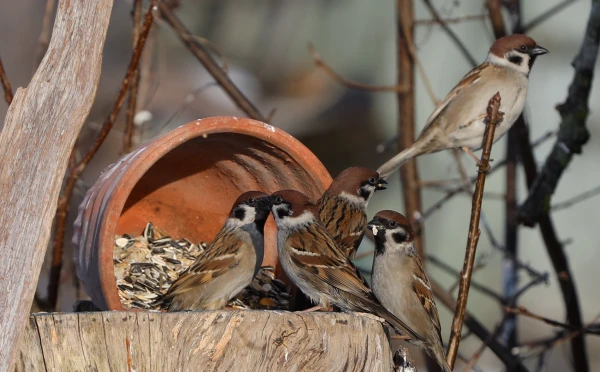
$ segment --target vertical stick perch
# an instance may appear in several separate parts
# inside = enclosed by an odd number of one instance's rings
[[[452,369],[454,366],[461,337],[461,332],[466,310],[468,295],[478,240],[480,235],[479,224],[486,175],[490,168],[489,164],[491,152],[496,126],[503,116],[499,111],[501,98],[499,92],[489,101],[487,112],[487,126],[484,137],[484,145],[480,163],[476,185],[472,203],[472,210],[464,264],[461,272],[459,290],[457,304],[453,319],[447,355],[447,361]]]

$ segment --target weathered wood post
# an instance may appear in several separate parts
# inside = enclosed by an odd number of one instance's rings
[[[0,371],[11,370],[31,304],[47,245],[61,185],[71,150],[93,103],[100,75],[103,49],[112,7],[114,0],[61,0],[58,6],[52,37],[46,54],[28,87],[18,89],[8,111],[0,138],[0,284],[2,291],[0,302]]]

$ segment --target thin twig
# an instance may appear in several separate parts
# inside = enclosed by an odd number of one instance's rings
[[[457,305],[452,325],[447,356],[447,361],[451,368],[454,366],[461,337],[461,332],[466,312],[466,308],[470,283],[478,240],[480,235],[479,224],[486,174],[490,167],[489,163],[494,134],[497,125],[501,119],[501,115],[499,112],[501,98],[498,92],[489,102],[487,110],[487,124],[485,133],[483,150],[479,166],[479,173],[473,197],[473,203],[464,265],[461,274]]]
[[[578,0],[564,0],[564,1],[555,5],[530,21],[525,25],[522,28],[523,33],[528,33],[534,28],[545,21],[557,14],[564,9],[570,5],[576,2]]]
[[[427,19],[415,20],[414,24],[417,26],[426,25],[437,24],[460,23],[470,21],[479,21],[486,20],[488,16],[487,14],[482,14],[478,15],[466,15],[458,17],[448,18],[435,17],[432,19]]]
[[[219,84],[237,106],[250,118],[264,122],[268,121],[230,79],[225,71],[218,64],[203,45],[197,42],[197,41],[181,21],[175,15],[166,3],[160,2],[158,5],[161,17],[167,22],[192,54],[196,57]]]
[[[503,321],[495,327],[494,331],[489,335],[488,339],[485,340],[479,348],[472,356],[469,360],[463,370],[464,372],[468,372],[472,370],[482,355],[483,353],[493,339],[494,340],[499,335],[502,328],[504,322],[504,318]]]
[[[52,24],[53,16],[56,0],[47,0],[43,19],[42,24],[42,30],[39,37],[38,45],[35,56],[34,65],[34,71],[38,67],[42,60],[48,47],[50,39],[52,28]]]
[[[53,256],[48,287],[48,297],[45,303],[45,308],[51,310],[55,308],[58,295],[59,282],[62,265],[62,249],[64,244],[64,240],[66,225],[66,219],[69,209],[70,200],[77,180],[96,153],[109,133],[124,103],[128,88],[138,64],[150,29],[153,22],[152,10],[156,5],[159,0],[152,0],[148,10],[144,18],[144,24],[134,51],[127,71],[120,88],[118,95],[111,112],[105,121],[100,132],[93,145],[69,174],[66,181],[62,197],[59,199],[56,217],[56,230],[53,248]]]
[[[591,198],[600,194],[600,186],[596,187],[564,201],[554,204],[551,209],[554,212],[564,209],[568,208],[576,204],[587,200]]]
[[[1,57],[0,60],[0,80],[2,84],[4,92],[5,99],[9,106],[11,104],[13,97],[12,89],[9,81],[6,75],[2,61]]]
[[[466,46],[450,28],[447,24],[447,20],[443,20],[437,11],[433,6],[429,0],[423,0],[423,1],[434,19],[440,25],[447,35],[451,38],[454,43],[462,53],[470,64],[474,67],[478,64],[475,58],[471,54]],[[488,17],[484,15],[483,17]]]
[[[508,371],[525,371],[527,370],[518,357],[513,355],[507,348],[496,340],[492,338],[488,345],[490,349],[505,365]],[[464,324],[468,327],[469,331],[476,335],[480,340],[485,341],[489,339],[491,334],[489,330],[486,329],[484,325],[468,312],[467,311],[464,320]],[[434,280],[430,278],[431,287],[434,294],[437,299],[452,312],[454,312],[457,306],[456,300]]]
[[[129,93],[128,106],[126,112],[126,120],[125,129],[123,137],[123,153],[129,153],[132,149],[132,140],[135,128],[134,119],[136,113],[140,76],[140,69],[139,66],[135,69],[131,84],[129,86]],[[133,25],[132,32],[132,40],[133,44],[132,47],[135,48],[138,40],[141,26],[142,6],[142,0],[134,0],[132,12],[132,21]]]
[[[308,50],[313,59],[315,66],[321,69],[326,73],[334,80],[347,87],[360,90],[376,92],[394,92],[401,93],[407,91],[409,87],[397,85],[396,86],[374,85],[366,84],[346,79],[340,75],[324,61],[316,50],[313,44],[309,42],[307,45]]]
[[[568,330],[582,332],[587,334],[591,334],[600,335],[600,330],[594,328],[588,327],[581,329],[577,329],[571,325],[553,320],[546,317],[541,316],[530,311],[522,306],[515,307],[503,307],[506,312],[527,317],[530,318],[541,321],[551,326],[563,328]]]

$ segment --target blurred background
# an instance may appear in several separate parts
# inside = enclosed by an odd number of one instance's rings
[[[274,109],[270,123],[297,137],[315,153],[334,176],[347,166],[360,165],[376,168],[396,152],[395,141],[381,154],[375,148],[397,135],[398,106],[396,93],[363,91],[344,87],[316,66],[306,44],[312,42],[322,59],[342,77],[367,84],[394,85],[397,77],[396,60],[396,1],[326,0],[180,0],[174,10],[193,34],[207,40],[227,64],[229,77],[266,117]],[[141,67],[142,73],[134,138],[134,147],[194,119],[219,115],[244,116],[185,47],[163,20],[153,26]],[[564,101],[574,72],[571,63],[581,45],[591,5],[590,0],[576,0],[532,28],[527,33],[551,52],[538,59],[530,76],[527,110],[532,141],[557,128],[560,118],[554,106]],[[594,232],[599,222],[600,197],[591,197],[584,202],[552,212],[560,240],[564,242],[579,295],[584,322],[595,322],[600,314],[599,278],[600,243]],[[0,55],[13,88],[26,87],[35,69],[46,2],[39,0],[0,2]],[[111,108],[131,57],[132,33],[132,1],[115,0],[105,48],[102,75],[94,106],[79,138],[78,149],[87,151]],[[414,0],[415,40],[418,56],[435,95],[440,100],[472,66],[431,16],[422,1]],[[460,193],[424,220],[426,252],[459,271],[462,267],[472,199]],[[534,286],[517,302],[533,312],[561,322],[565,320],[564,302],[538,229],[519,228],[519,259],[539,272],[549,272],[549,283]],[[552,200],[552,205],[599,186],[598,159],[600,152],[599,132],[600,82],[596,76],[591,94],[588,126],[592,138],[567,169]],[[433,5],[479,62],[483,61],[494,38],[484,1],[462,0],[432,0]],[[123,113],[77,185],[70,209],[66,239],[69,243],[77,205],[100,171],[123,154],[124,117]],[[499,170],[488,177],[483,208],[493,236],[502,244],[505,229],[504,212],[505,172]],[[486,265],[475,273],[473,279],[502,294],[504,254],[493,246],[490,234],[482,233],[478,248],[478,262]],[[452,154],[447,151],[418,158],[419,172],[424,180],[458,179],[459,173]],[[504,314],[497,301],[477,291],[470,291],[468,310],[492,331]],[[70,244],[66,244],[58,310],[71,312],[75,299],[86,298],[75,283]],[[404,211],[401,183],[397,174],[391,177],[388,191],[376,193],[369,206],[370,217],[383,208]],[[528,318],[518,318],[518,340],[523,343],[554,335],[556,328]],[[572,370],[569,343],[562,341],[546,353],[544,371]],[[434,107],[421,76],[416,75],[416,125],[419,132]],[[524,25],[563,0],[520,1]],[[600,340],[592,335],[586,339],[591,370],[600,370]],[[505,370],[493,353],[486,349],[477,366],[484,371]],[[449,287],[457,278],[429,262],[428,275]],[[427,210],[446,194],[433,188],[422,188],[423,210]],[[460,353],[468,358],[482,345],[480,340],[470,335],[461,344]],[[438,302],[444,340],[448,339],[452,314]],[[542,164],[555,139],[551,138],[535,148],[536,159]],[[505,158],[506,137],[494,145],[493,156],[496,163]],[[528,194],[520,167],[517,180],[519,202]],[[39,297],[45,297],[48,268],[46,263],[39,282]],[[477,173],[471,159],[463,159],[470,176]],[[371,256],[357,262],[364,270],[370,270]],[[369,252],[374,246],[365,238],[359,252]],[[536,370],[537,357],[526,361],[527,367]],[[0,115],[4,117],[8,104],[1,100]],[[523,284],[529,280],[527,274],[520,273]],[[510,26],[509,15],[505,14],[506,24]]]

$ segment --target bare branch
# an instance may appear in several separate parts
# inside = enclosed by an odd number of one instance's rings
[[[129,87],[129,95],[128,106],[126,112],[126,118],[125,131],[123,137],[123,153],[129,153],[132,149],[132,140],[135,128],[134,123],[134,119],[136,112],[137,103],[140,78],[140,69],[139,66],[135,69],[132,81]],[[142,0],[134,0],[133,4],[132,19],[133,26],[132,31],[132,38],[133,48],[136,47],[140,32],[142,11]]]
[[[316,50],[313,44],[308,42],[307,47],[313,59],[315,66],[322,69],[325,72],[334,80],[344,86],[349,88],[375,92],[395,92],[400,93],[408,91],[408,87],[399,85],[393,86],[375,85],[365,84],[346,79],[340,75],[324,61]]]
[[[163,2],[159,2],[158,6],[161,16],[166,21],[192,54],[196,57],[219,84],[237,106],[250,118],[264,122],[268,121],[230,79],[227,74],[223,69],[212,57],[206,48],[194,38],[181,21],[175,15],[167,4]]]
[[[479,172],[474,194],[472,211],[464,263],[459,289],[457,305],[452,325],[447,356],[447,361],[451,368],[454,367],[460,341],[462,327],[466,312],[466,308],[470,283],[478,240],[480,235],[479,224],[486,175],[490,167],[489,163],[494,134],[497,125],[501,119],[501,115],[499,109],[501,99],[498,92],[489,102],[487,112],[487,125],[484,137],[484,143],[483,150],[479,166]]]
[[[527,199],[522,205],[519,212],[519,218],[527,226],[534,226],[539,220],[541,216],[549,210],[551,198],[564,171],[572,160],[574,154],[580,154],[590,135],[589,131],[586,126],[587,119],[589,112],[588,102],[594,74],[594,69],[598,55],[600,40],[600,0],[593,0],[587,27],[581,48],[573,63],[575,70],[575,76],[570,86],[566,102],[557,107],[561,117],[561,121],[557,140],[536,180],[531,187]]]
[[[555,5],[530,21],[525,25],[522,28],[523,33],[527,33],[540,24],[559,13],[559,12],[576,2],[578,0],[564,0],[564,1]]]
[[[591,198],[600,194],[600,186],[596,187],[564,201],[559,203],[554,204],[551,209],[553,212],[565,209],[570,207],[576,204],[587,200]]]
[[[12,89],[9,81],[6,75],[3,64],[1,58],[0,59],[0,81],[2,84],[4,92],[5,99],[8,105],[10,105],[12,101],[13,97]]]

